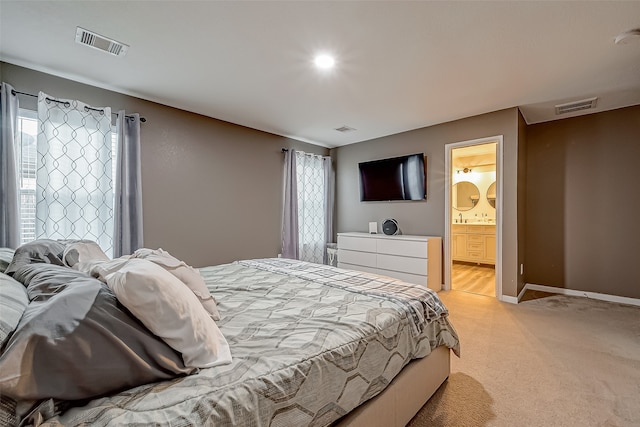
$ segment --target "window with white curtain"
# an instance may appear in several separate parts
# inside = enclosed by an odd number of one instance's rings
[[[18,175],[19,179],[20,217],[20,244],[34,240],[38,237],[36,231],[36,201],[37,179],[37,143],[38,127],[37,112],[20,108],[18,120],[18,131],[17,154],[19,162]],[[117,133],[112,128],[111,139],[111,150],[112,166],[110,171],[112,183],[115,182]],[[63,236],[69,238],[84,237],[82,236]]]
[[[324,259],[326,240],[326,227],[325,208],[326,186],[324,160],[321,156],[308,154],[301,152],[296,152],[296,163],[298,206],[299,250],[301,260],[322,264]]]

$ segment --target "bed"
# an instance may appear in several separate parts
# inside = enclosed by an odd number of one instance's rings
[[[217,301],[220,317],[217,323],[231,349],[232,363],[205,369],[87,399],[70,400],[41,399],[36,402],[14,402],[24,425],[58,426],[63,425],[100,425],[324,426],[405,425],[448,377],[450,351],[459,354],[459,340],[436,293],[425,288],[386,277],[298,261],[276,258],[242,261],[199,269],[208,288]]]

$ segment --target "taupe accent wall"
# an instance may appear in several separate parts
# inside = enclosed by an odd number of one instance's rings
[[[20,91],[36,94],[41,90],[55,97],[78,99],[96,106],[111,106],[113,111],[124,109],[128,112],[138,112],[147,119],[141,131],[143,204],[145,246],[153,248],[161,247],[194,266],[212,265],[240,259],[276,256],[280,252],[283,172],[283,155],[280,148],[293,148],[324,155],[328,154],[328,149],[203,116],[6,63],[0,62],[0,78]],[[20,96],[21,107],[35,108],[35,100]]]
[[[519,111],[515,108],[495,112],[419,129],[333,149],[332,154],[336,160],[336,213],[336,231],[341,232],[359,231],[368,233],[368,222],[373,221],[379,222],[387,218],[396,218],[404,234],[445,236],[445,144],[494,136],[503,135],[503,170],[504,178],[503,201],[502,272],[503,295],[516,297],[523,279],[519,276],[518,263],[522,255],[518,255],[518,160],[523,155],[518,153]],[[423,152],[427,158],[427,200],[416,202],[360,202],[358,168],[359,162],[415,153]]]
[[[518,168],[517,175],[518,179],[517,186],[517,220],[518,228],[517,232],[518,236],[517,240],[518,244],[518,256],[517,267],[518,265],[517,296],[523,290],[525,284],[526,271],[522,270],[524,274],[520,274],[520,266],[529,268],[526,262],[526,212],[527,196],[526,192],[527,166],[527,127],[526,122],[520,111],[518,111]]]
[[[527,130],[526,231],[525,235],[527,267],[525,274],[526,282],[556,287],[635,298],[640,298],[640,250],[637,242],[640,238],[640,189],[640,106],[626,108],[529,126]]]

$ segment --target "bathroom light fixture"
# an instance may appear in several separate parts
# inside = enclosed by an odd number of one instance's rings
[[[324,69],[329,69],[333,68],[335,64],[335,60],[332,56],[325,54],[320,54],[315,57],[314,62],[317,68]]]
[[[640,41],[640,28],[636,28],[634,29],[628,30],[621,33],[615,38],[615,44],[629,44],[635,41]]]

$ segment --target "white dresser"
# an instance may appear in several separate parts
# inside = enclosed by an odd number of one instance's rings
[[[408,282],[426,286],[435,291],[440,291],[442,282],[441,267],[442,237],[401,235],[389,236],[383,234],[351,233],[338,233],[338,267],[374,273],[392,277]]]

